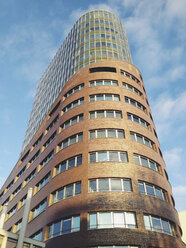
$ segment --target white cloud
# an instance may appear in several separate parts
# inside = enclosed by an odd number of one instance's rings
[[[171,169],[177,170],[179,166],[180,167],[182,165],[182,161],[181,157],[183,152],[183,149],[181,148],[172,148],[172,149],[164,151],[164,157],[167,167],[167,168],[171,167]]]
[[[173,188],[173,195],[175,199],[176,207],[178,211],[186,210],[186,200],[185,202],[186,196],[186,185],[179,185],[174,187]]]

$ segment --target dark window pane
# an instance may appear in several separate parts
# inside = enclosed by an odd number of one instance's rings
[[[96,162],[96,153],[91,153],[90,156],[90,163]]]
[[[98,185],[99,191],[108,191],[109,189],[109,180],[107,179],[99,179],[98,183],[99,187]]]
[[[58,223],[54,223],[53,231],[53,235],[54,237],[60,235],[60,230],[61,222],[56,222]]]
[[[82,155],[81,155],[77,157],[77,166],[81,165],[82,163]]]
[[[131,192],[132,191],[131,182],[130,180],[123,180],[123,183],[124,191],[129,192]]]
[[[146,184],[146,190],[148,195],[155,196],[154,191],[154,190],[153,186]]]
[[[144,184],[139,182],[138,184],[139,186],[139,190],[141,194],[145,194],[145,191]]]
[[[121,184],[121,180],[119,179],[111,179],[111,190],[114,191],[121,191],[122,189]]]
[[[75,184],[75,195],[77,195],[81,194],[81,182],[79,182]]]
[[[71,232],[71,226],[72,222],[71,219],[65,219],[67,220],[63,220],[62,225],[62,234],[69,233]]]
[[[68,185],[70,186],[66,186],[66,198],[74,196],[73,195],[73,185]]]
[[[57,194],[57,199],[58,201],[63,199],[64,197],[64,189],[60,189]]]
[[[91,180],[89,183],[89,191],[92,192],[96,192],[96,180]]]
[[[68,162],[68,169],[75,167],[75,158],[71,158],[73,159],[69,159]]]
[[[97,112],[97,118],[103,118],[104,116],[104,111],[102,110],[98,111]]]
[[[119,161],[118,156],[118,152],[109,152],[109,161]]]

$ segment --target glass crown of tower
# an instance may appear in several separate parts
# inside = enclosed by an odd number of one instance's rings
[[[115,15],[106,11],[97,10],[89,12],[84,15],[76,22],[46,70],[39,82],[26,132],[22,147],[22,152],[23,152],[38,129],[50,108],[66,83],[74,74],[84,67],[92,63],[105,60],[121,60],[132,63],[132,61],[125,29],[119,18]]]

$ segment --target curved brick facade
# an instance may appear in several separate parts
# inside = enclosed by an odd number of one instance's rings
[[[166,175],[164,161],[161,154],[159,142],[154,132],[155,128],[152,118],[140,72],[136,67],[129,63],[118,61],[111,61],[97,62],[82,69],[69,80],[58,97],[35,135],[6,182],[1,191],[5,190],[9,184],[26,165],[24,173],[1,198],[1,203],[5,202],[22,182],[27,181],[26,186],[22,185],[22,190],[9,202],[8,213],[26,195],[29,186],[34,188],[34,194],[31,204],[31,212],[26,235],[30,237],[42,229],[42,236],[48,247],[66,247],[70,248],[97,247],[113,245],[146,248],[153,247],[170,248],[185,247],[181,239],[178,217],[173,203],[171,187]],[[110,186],[112,178],[131,179],[131,188],[128,193],[124,190],[97,190],[101,192],[90,192],[90,180],[96,180],[98,188],[99,179],[110,178]],[[110,212],[112,217],[116,213],[135,213],[136,226],[113,226],[98,226],[101,221],[101,213]],[[155,217],[165,226],[169,223],[175,231],[168,234],[155,230],[156,226],[147,231],[144,221],[144,215]],[[65,193],[68,194],[68,186],[77,182],[81,182],[81,193],[54,203],[55,194],[56,190],[63,188]],[[99,130],[104,129],[107,136],[110,129],[124,130],[125,138],[111,137],[96,138],[90,139],[90,130]],[[72,217],[70,233],[64,234],[62,230],[55,235],[53,226],[53,237],[49,233],[49,226],[54,224],[60,220],[65,220]],[[69,159],[82,153],[82,164],[57,174],[57,165],[66,160],[70,163]],[[147,194],[140,194],[138,182],[144,182],[145,188],[152,184],[154,188],[161,189],[164,195],[164,200]],[[5,222],[5,229],[16,228],[15,224],[22,218],[24,208],[22,207]],[[135,163],[134,154],[140,155],[142,159],[146,158],[159,164],[159,171]],[[119,118],[108,117],[105,111],[103,118],[90,118],[90,113],[100,113],[100,109],[116,115],[116,111],[121,114]],[[73,117],[83,114],[83,120],[78,119],[79,122],[62,130],[62,124]],[[118,86],[106,85],[90,86],[90,82],[106,80],[118,81]],[[143,142],[151,141],[152,146],[131,140],[131,132],[144,137]],[[45,209],[33,219],[34,210],[46,199]],[[90,220],[89,214],[97,212],[97,224],[93,228],[89,226]],[[39,183],[49,172],[51,176],[47,183],[39,190]],[[72,135],[76,135],[76,142],[60,150],[61,141],[65,147],[66,139],[73,143]],[[72,229],[75,222],[74,216],[80,216],[80,230]],[[108,161],[100,161],[98,152],[107,151]],[[140,118],[140,123],[128,119],[127,112]],[[99,95],[97,99],[102,96],[107,100],[95,101],[90,101],[91,95]],[[42,167],[43,163],[52,150],[54,152],[53,157]],[[90,73],[90,68],[100,68],[105,71],[105,66],[107,71]],[[65,97],[70,90],[84,83],[84,87],[78,91],[74,90]],[[120,152],[116,154],[120,161],[114,161],[114,157],[110,160],[111,152]],[[40,155],[33,163],[28,163],[40,149]],[[27,178],[36,168],[36,174],[29,183]],[[56,130],[56,135],[52,142],[47,141]],[[143,105],[144,109],[134,106],[136,101]],[[43,133],[42,140],[32,149],[35,143]],[[131,86],[130,90],[123,87],[123,82]],[[125,101],[125,97],[132,99],[132,105]],[[109,72],[109,68],[115,68],[117,72]],[[123,161],[122,153],[126,156],[128,161]],[[58,114],[58,120],[50,125]],[[23,159],[26,152],[30,151],[27,157]],[[79,101],[75,100],[84,98],[84,103]],[[82,139],[77,134],[84,134]],[[94,159],[90,161],[90,153]],[[143,121],[149,124],[144,126]],[[95,161],[93,155],[97,156]],[[128,74],[123,75],[123,71]],[[64,112],[65,108],[69,111]],[[58,105],[57,109],[52,111]]]

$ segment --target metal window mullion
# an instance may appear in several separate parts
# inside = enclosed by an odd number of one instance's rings
[[[159,217],[160,221],[161,229],[162,233],[164,233],[162,222],[162,219],[160,218]]]
[[[111,186],[111,180],[112,179],[108,178],[109,182],[109,191],[112,191]]]
[[[99,224],[99,212],[96,212],[96,219],[97,223],[95,224],[97,224],[96,228],[98,228]]]
[[[108,129],[104,129],[105,133],[105,137],[108,138]]]
[[[76,183],[73,183],[73,189],[72,196],[75,196],[75,189]]]
[[[144,182],[140,182],[143,183],[144,188],[145,192],[145,195],[148,195],[146,187],[146,183]]]
[[[144,136],[142,136],[143,142],[144,146],[145,144],[145,140]]]
[[[63,187],[64,192],[63,199],[66,199],[66,187],[67,186]]]
[[[63,219],[61,219],[60,222],[60,235],[62,235],[62,227]]]
[[[114,226],[114,216],[113,211],[109,212],[111,213],[111,225],[113,229]]]
[[[100,162],[98,160],[98,152],[95,152],[96,156],[96,162]]]
[[[154,230],[152,222],[152,218],[151,215],[148,215],[150,222],[151,227],[150,225],[150,227],[153,232]]]
[[[119,151],[117,152],[118,160],[120,163],[121,161],[121,152]]]
[[[107,161],[110,161],[109,156],[109,151],[107,151]]]
[[[124,180],[124,179],[121,178],[120,180],[121,182],[121,191],[124,192],[124,182],[123,184]]]
[[[99,179],[96,179],[96,192],[99,192]]]

